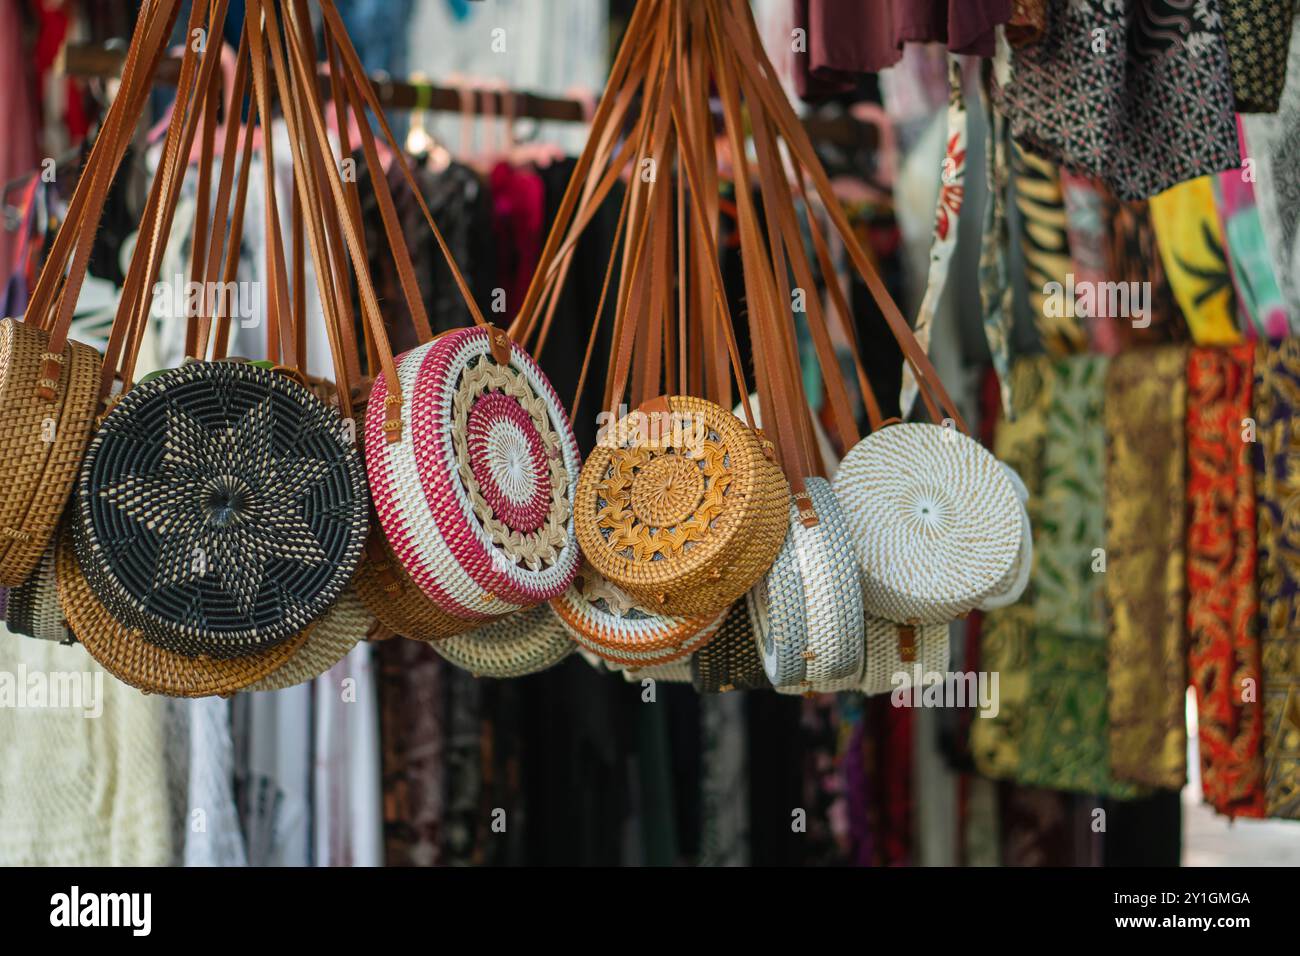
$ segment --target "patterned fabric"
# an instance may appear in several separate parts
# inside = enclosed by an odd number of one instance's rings
[[[432,866],[441,862],[441,840],[446,808],[444,757],[447,736],[444,687],[446,666],[428,643],[397,638],[378,644],[385,862],[388,866]]]
[[[1286,336],[1289,328],[1286,304],[1274,270],[1256,198],[1254,181],[1241,171],[1227,171],[1213,178],[1216,205],[1222,226],[1243,331],[1248,339],[1265,338],[1279,339]]]
[[[1261,222],[1274,267],[1292,323],[1293,332],[1300,327],[1300,232],[1300,165],[1294,161],[1300,153],[1300,19],[1291,35],[1288,63],[1288,80],[1276,115],[1245,115],[1242,120],[1246,142],[1245,152],[1254,162],[1255,188]]]
[[[985,776],[1010,779],[1019,771],[1029,693],[1030,644],[1035,625],[1035,575],[1031,575],[1028,590],[1017,604],[985,613],[981,633],[980,664],[983,671],[999,673],[1000,706],[997,716],[974,720],[971,730],[971,749],[977,769]],[[1036,512],[1041,502],[1042,476],[1047,410],[1051,402],[1051,360],[1038,356],[1019,359],[1012,368],[1011,381],[1014,414],[997,425],[994,446],[996,456],[1019,473],[1030,494],[1028,509],[1036,540],[1041,531],[1041,516]]]
[[[1112,282],[1149,282],[1148,310],[1125,321],[1116,321],[1116,331],[1125,346],[1185,341],[1190,337],[1187,327],[1164,272],[1147,202],[1125,202],[1107,195],[1105,217],[1107,237],[1106,244],[1106,269]]]
[[[1112,781],[1109,770],[1107,722],[1107,677],[1104,596],[1105,573],[1101,573],[1098,552],[1105,540],[1103,401],[1108,359],[1100,356],[1082,356],[1055,362],[1048,370],[1051,398],[1045,414],[1041,493],[1038,497],[1032,610],[1036,623],[1029,639],[1029,684],[1018,781],[1029,785],[1123,796],[1134,796],[1134,787]]]
[[[964,199],[967,162],[967,109],[964,96],[961,63],[956,57],[949,57],[950,93],[947,120],[947,142],[930,250],[929,269],[925,291],[914,326],[914,333],[920,347],[928,352],[934,318],[944,291],[958,239],[958,227]],[[903,417],[908,416],[918,395],[918,386],[910,364],[904,364],[900,404]]]
[[[1104,193],[1089,179],[1065,172],[1061,177],[1062,192],[1066,213],[1068,241],[1076,284],[1091,283],[1096,288],[1110,280],[1107,270],[1106,251],[1106,202]],[[1125,319],[1110,316],[1106,297],[1096,297],[1092,313],[1087,318],[1087,330],[1092,351],[1113,356],[1121,347],[1120,333],[1115,323]]]
[[[1021,218],[1022,230],[1021,242],[1025,264],[1025,278],[1031,310],[1045,350],[1053,355],[1073,354],[1087,349],[1087,332],[1073,308],[1066,308],[1064,298],[1052,294],[1052,288],[1064,288],[1072,268],[1067,230],[1067,222],[1060,172],[1054,164],[1013,143],[1012,162],[1016,199]]]
[[[1255,631],[1257,607],[1255,579],[1256,549],[1254,476],[1250,442],[1242,438],[1243,420],[1250,417],[1254,346],[1246,345],[1228,349],[1195,349],[1190,352],[1187,374],[1188,503],[1187,568],[1189,656],[1187,669],[1198,698],[1198,727],[1202,788],[1205,801],[1227,816],[1262,816],[1264,809],[1261,750],[1262,716],[1258,695],[1260,683],[1259,648]]]
[[[1236,166],[1238,150],[1228,58],[1218,0],[1049,0],[1048,28],[1041,42],[1014,50],[1012,76],[1000,97],[1011,121],[1013,135],[1070,170],[1097,177],[1123,199],[1144,199],[1182,181]]]
[[[1241,113],[1271,113],[1277,111],[1287,74],[1287,46],[1296,6],[1295,0],[1222,0],[1225,33],[1231,68],[1232,85],[1237,111]]]
[[[986,145],[988,199],[986,203],[980,259],[980,289],[985,333],[998,383],[1002,413],[1009,416],[1011,412],[1010,336],[1014,306],[1014,296],[1009,277],[1008,254],[1010,239],[1006,200],[1009,182],[1008,145],[1005,115],[993,105],[991,94],[992,64],[986,61],[981,79],[981,96],[988,136]]]
[[[1221,226],[1215,206],[1212,177],[1200,177],[1168,190],[1150,199],[1150,210],[1165,271],[1189,327],[1194,342],[1203,345],[1229,345],[1242,341],[1235,323],[1237,308]]]
[[[1255,452],[1258,532],[1259,631],[1264,719],[1265,796],[1268,815],[1300,820],[1300,529],[1300,441],[1296,418],[1300,410],[1300,342],[1291,339],[1276,346],[1260,346],[1257,353],[1254,387],[1255,418],[1260,423]]]
[[[1110,611],[1108,646],[1111,770],[1116,778],[1158,787],[1179,788],[1184,783],[1186,767],[1185,695],[1186,690],[1184,534],[1185,526],[1184,464],[1185,460],[1186,350],[1178,346],[1126,352],[1112,360],[1107,380],[1104,417],[1108,444],[1105,482],[1107,567],[1106,594]]]

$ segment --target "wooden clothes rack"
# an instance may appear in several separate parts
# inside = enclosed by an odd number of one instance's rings
[[[565,122],[589,121],[588,106],[575,99],[545,96],[527,92],[475,87],[457,87],[393,79],[379,73],[371,78],[381,105],[386,109],[409,110],[420,108],[435,112],[460,113],[467,110],[476,115],[489,115],[500,118],[510,113],[517,118]],[[90,44],[69,44],[63,51],[63,71],[68,75],[84,78],[117,78],[120,74],[125,57],[124,51],[114,47]],[[803,123],[811,138],[842,146],[869,145],[875,138],[875,128],[846,116],[834,117],[808,116]],[[174,84],[179,77],[180,58],[170,57],[160,63],[157,82]],[[328,77],[321,75],[322,95],[328,97],[330,93]]]

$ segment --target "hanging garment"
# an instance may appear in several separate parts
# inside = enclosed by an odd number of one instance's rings
[[[1242,116],[1246,143],[1244,154],[1254,161],[1256,199],[1267,244],[1292,324],[1292,333],[1300,328],[1300,168],[1294,160],[1300,153],[1300,18],[1290,34],[1287,82],[1276,114]]]
[[[1051,401],[1046,410],[1040,493],[1037,497],[1032,610],[1036,623],[1029,637],[1029,683],[1017,780],[1026,785],[1131,797],[1135,788],[1112,779],[1109,768],[1105,610],[1105,433],[1103,425],[1104,390],[1109,360],[1101,356],[1081,356],[1054,362],[1049,368]]]
[[[29,74],[30,60],[25,48],[24,5],[20,0],[0,0],[0,115],[4,121],[5,136],[0,137],[0,186],[35,171],[39,160],[37,145],[37,105]],[[17,241],[5,222],[0,221],[0,291],[7,283]],[[0,211],[15,197],[9,194],[0,194]]]
[[[1107,272],[1111,280],[1150,290],[1142,295],[1147,309],[1128,318],[1114,317],[1114,328],[1123,348],[1146,344],[1187,341],[1190,335],[1163,269],[1147,202],[1125,202],[1107,194],[1105,219]]]
[[[244,866],[247,862],[234,791],[234,758],[231,728],[231,706],[228,700],[213,697],[176,702],[188,710],[188,784],[183,814],[183,860],[185,866]]]
[[[1030,645],[1035,626],[1034,600],[1034,574],[1019,603],[985,613],[983,620],[979,662],[983,672],[998,672],[1000,697],[998,715],[975,720],[971,729],[971,749],[977,769],[985,776],[1008,779],[1017,775],[1021,762],[1030,680]],[[1035,561],[1038,555],[1037,539],[1043,525],[1037,511],[1041,502],[1047,414],[1052,402],[1051,361],[1043,356],[1019,358],[1011,369],[1013,415],[997,424],[993,448],[996,456],[1019,474],[1030,494],[1027,505],[1035,538]]]
[[[1259,644],[1256,635],[1256,513],[1251,440],[1257,436],[1249,434],[1255,346],[1245,345],[1227,349],[1192,349],[1187,368],[1188,503],[1187,562],[1188,673],[1197,696],[1202,791],[1206,802],[1225,815],[1256,817],[1264,814]]]
[[[1012,409],[1011,384],[1011,335],[1015,302],[1014,291],[1010,281],[1009,255],[1010,231],[1006,205],[1010,179],[1008,152],[1009,146],[1005,116],[994,106],[992,96],[992,64],[987,62],[981,72],[981,100],[985,122],[986,196],[979,267],[980,302],[985,337],[998,390],[998,407],[1001,415],[1010,416]],[[990,429],[999,412],[995,409],[990,409]],[[991,445],[991,432],[984,442]]]
[[[445,714],[442,707],[445,665],[428,643],[395,638],[378,644],[381,735],[383,746],[383,765],[385,864],[391,866],[432,866],[440,863],[440,841],[444,810],[443,764],[445,736]]]
[[[1166,275],[1190,329],[1193,341],[1201,345],[1231,345],[1243,340],[1236,326],[1237,309],[1222,232],[1214,200],[1213,177],[1206,176],[1182,183],[1152,198],[1149,204],[1153,224]]]
[[[1279,339],[1287,336],[1289,325],[1286,304],[1276,276],[1256,201],[1254,184],[1241,171],[1227,171],[1213,178],[1216,205],[1222,226],[1240,319],[1239,323],[1247,339]]]
[[[855,90],[861,74],[880,72],[900,62],[905,43],[936,43],[945,45],[951,53],[991,57],[994,52],[995,28],[1011,19],[1012,0],[795,0],[794,28],[806,31],[806,51],[795,55],[795,84],[799,97],[813,101]]]
[[[703,742],[702,779],[703,825],[700,865],[719,867],[748,865],[749,804],[747,762],[747,730],[744,715],[744,695],[736,693],[703,695],[700,701]]]
[[[1109,607],[1108,660],[1110,748],[1111,771],[1115,778],[1157,787],[1178,788],[1184,784],[1186,768],[1185,699],[1186,695],[1185,496],[1186,350],[1179,346],[1125,352],[1111,361],[1106,387],[1104,422],[1107,439],[1105,486],[1106,514],[1106,594]]]
[[[1025,262],[1025,280],[1031,309],[1038,327],[1044,349],[1051,355],[1067,355],[1086,350],[1088,342],[1084,319],[1077,314],[1072,297],[1065,295],[1071,266],[1065,204],[1062,191],[1060,170],[1052,163],[1012,142],[1012,171],[1017,205],[1021,218],[1021,241]]]
[[[1061,177],[1062,191],[1066,211],[1067,234],[1076,286],[1088,285],[1095,289],[1110,281],[1106,260],[1106,204],[1104,195],[1091,179],[1064,172]],[[1094,296],[1091,314],[1084,318],[1092,351],[1112,356],[1122,348],[1115,316],[1110,315],[1108,296]]]
[[[1218,0],[1049,0],[1049,27],[1041,42],[1014,50],[1011,81],[1001,89],[1001,104],[1010,117],[1013,135],[1046,157],[1077,173],[1096,176],[1122,199],[1145,199],[1179,182],[1236,166],[1238,154],[1233,95]]]
[[[105,672],[80,646],[19,638],[0,625],[0,766],[0,866],[166,866],[174,862],[174,808],[168,804],[173,774],[167,764],[166,705],[161,698],[142,695]]]
[[[1231,67],[1232,85],[1237,111],[1241,113],[1272,113],[1277,111],[1287,75],[1287,48],[1296,7],[1295,0],[1222,0],[1226,41]]]
[[[1300,442],[1297,438],[1297,416],[1300,412],[1300,341],[1290,339],[1275,346],[1259,345],[1256,357],[1254,392],[1255,417],[1259,425],[1255,454],[1258,519],[1258,560],[1259,632],[1264,723],[1264,785],[1267,815],[1300,820],[1300,520]]]

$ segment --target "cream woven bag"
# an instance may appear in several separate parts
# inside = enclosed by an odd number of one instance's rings
[[[965,614],[993,596],[1005,593],[1016,579],[1024,536],[1023,510],[1011,478],[992,454],[955,428],[918,423],[889,425],[864,438],[845,456],[835,479],[835,490],[845,510],[862,565],[864,604],[869,614],[900,623],[942,623]]]
[[[545,670],[561,662],[578,648],[552,612],[549,604],[542,604],[512,614],[466,633],[453,636],[431,643],[435,651],[455,666],[469,671],[477,677],[510,678],[525,676]]]

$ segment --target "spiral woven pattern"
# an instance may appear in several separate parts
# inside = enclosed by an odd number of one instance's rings
[[[0,495],[0,585],[15,586],[28,579],[53,540],[55,529],[68,501],[93,428],[99,382],[100,358],[96,350],[70,340],[61,354],[60,372],[54,401],[44,401],[36,395],[49,334],[9,318],[0,321],[0,459],[5,465],[4,495]]]
[[[806,488],[819,522],[810,528],[802,524],[796,504],[790,503],[790,530],[773,566],[749,593],[751,615],[763,656],[766,675],[775,687],[794,687],[838,681],[861,674],[863,649],[863,610],[859,566],[842,509],[826,480],[814,477],[806,480]]]
[[[231,695],[266,677],[288,662],[307,640],[308,633],[303,631],[263,651],[236,658],[189,657],[166,650],[146,640],[139,630],[124,627],[108,613],[85,579],[69,532],[61,536],[56,555],[56,569],[60,601],[65,617],[77,639],[100,665],[120,680],[145,692],[185,698]]]
[[[771,687],[754,633],[747,601],[737,601],[728,612],[715,637],[691,657],[692,682],[696,692],[709,694]]]
[[[666,663],[687,657],[710,640],[722,622],[719,616],[674,617],[658,614],[643,607],[627,592],[584,565],[568,590],[552,601],[552,609],[575,641],[596,655],[615,665],[645,667]]]
[[[947,623],[920,625],[915,628],[915,661],[905,661],[901,658],[899,625],[878,618],[868,617],[866,624],[866,665],[858,688],[867,695],[890,693],[898,686],[909,687],[913,684],[914,669],[919,662],[923,674],[930,672],[947,672],[950,660],[949,629]],[[895,675],[901,675],[899,684],[894,682]]]
[[[549,382],[527,353],[514,346],[509,367],[493,361],[487,331],[471,328],[453,331],[403,355],[398,367],[404,415],[400,442],[387,442],[381,414],[368,415],[366,429],[367,468],[378,515],[390,547],[413,581],[450,617],[481,621],[545,601],[565,590],[576,572],[579,554],[574,534],[572,500],[580,460],[570,424]],[[383,378],[375,382],[368,405],[382,410],[389,395]]]
[[[1022,546],[1022,518],[1013,483],[996,459],[977,442],[951,428],[919,423],[890,425],[864,438],[845,457],[836,476],[834,489],[842,504],[863,569],[864,604],[870,614],[897,622],[943,623],[976,608],[984,599],[1006,588]]]
[[[6,614],[7,629],[16,634],[62,643],[72,642],[58,598],[55,564],[56,542],[51,540],[36,569],[25,583],[9,590]]]
[[[470,672],[477,677],[512,678],[530,675],[553,667],[579,648],[552,612],[549,604],[542,604],[518,612],[470,631],[431,643],[434,650],[454,665]]]
[[[354,582],[354,587],[359,598],[374,617],[390,632],[413,640],[434,641],[473,629],[478,622],[461,620],[448,615],[421,590],[398,561],[384,538],[380,528],[374,527],[370,534],[379,541],[371,543],[361,561]]]
[[[727,410],[701,399],[676,396],[666,400],[676,426],[645,434],[634,413],[617,421],[583,466],[577,488],[576,525],[584,556],[599,573],[657,612],[681,616],[719,616],[747,591],[771,565],[784,540],[788,523],[789,487],[779,467],[765,455],[760,438]]]
[[[1021,537],[1020,548],[1015,561],[1002,582],[994,592],[980,602],[979,609],[985,611],[996,610],[1016,603],[1027,588],[1033,565],[1033,531],[1027,507],[1029,495],[1023,481],[1013,468],[1004,462],[998,462],[1011,480],[1018,500],[1021,523]]]
[[[78,521],[74,522],[74,539],[88,582],[113,617],[160,647],[182,654],[230,658],[259,651],[300,632],[337,602],[357,566],[367,529],[368,500],[360,454],[345,438],[342,418],[302,386],[284,375],[242,362],[189,363],[134,387],[115,406],[90,444],[77,489]]]
[[[344,658],[368,634],[375,620],[350,587],[343,594],[333,608],[310,626],[307,638],[299,650],[268,676],[248,686],[247,691],[272,691],[305,683],[323,674]]]

